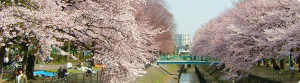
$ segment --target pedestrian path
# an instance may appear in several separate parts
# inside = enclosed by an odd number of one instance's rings
[[[53,69],[57,69],[61,67],[67,66],[67,63],[63,64],[44,64],[46,65],[40,64],[35,64],[34,70],[36,71],[47,70]],[[72,63],[73,67],[75,64],[79,64],[77,63]]]
[[[62,65],[62,67],[67,65],[66,64],[62,64],[48,65],[47,64],[45,65],[39,64],[35,64],[34,70],[37,71],[45,70],[56,69],[60,68]]]

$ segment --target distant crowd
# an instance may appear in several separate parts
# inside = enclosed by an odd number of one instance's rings
[[[19,64],[17,65],[21,65],[22,59],[23,58],[19,56],[21,55],[14,56],[16,57],[12,56],[8,57],[5,55],[4,57],[4,61],[3,65],[4,67],[2,68],[6,69],[10,68],[8,69],[16,68],[17,68],[16,62],[17,63]]]
[[[61,66],[57,71],[58,78],[64,78],[69,75],[68,70],[66,69],[71,69],[80,70],[87,73],[87,76],[89,76],[96,73],[94,72],[96,71],[94,71],[92,66],[88,65],[91,64],[87,61],[85,62],[81,62],[77,65],[75,66],[74,67],[70,61],[66,64],[68,65],[63,67]]]

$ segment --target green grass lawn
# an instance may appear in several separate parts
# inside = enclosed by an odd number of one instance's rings
[[[148,72],[142,77],[137,77],[136,80],[131,82],[132,83],[165,83],[163,82],[167,81],[169,74],[168,75],[165,71],[158,67],[152,66],[149,67],[145,69]],[[171,73],[176,70],[179,65],[161,65],[165,70]]]
[[[60,61],[53,61],[45,64],[53,65],[58,64],[65,64],[69,63],[64,60]],[[80,62],[76,60],[72,60],[71,58],[70,62],[73,63],[78,63]],[[80,61],[83,62],[85,61]]]
[[[80,70],[71,69],[67,69],[67,70],[69,74],[78,73],[82,73],[82,71]],[[47,72],[57,72],[58,69],[51,69],[49,70],[44,70]]]
[[[71,69],[67,69],[67,70],[69,74],[80,73],[86,73],[80,70],[72,69]],[[44,70],[47,72],[57,72],[58,68],[56,69]],[[101,70],[101,68],[97,67],[93,67],[93,70],[96,71]],[[79,69],[80,69],[80,68],[79,67]]]

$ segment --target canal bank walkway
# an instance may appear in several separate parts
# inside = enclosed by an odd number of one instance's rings
[[[48,70],[53,69],[57,69],[61,67],[68,66],[65,64],[52,64],[54,65],[50,64],[52,65],[46,64],[45,65],[39,64],[35,64],[34,70],[37,71]]]

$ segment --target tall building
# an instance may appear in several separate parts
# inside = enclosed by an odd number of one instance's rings
[[[184,33],[180,33],[182,34],[177,34],[176,37],[176,46],[185,46],[190,44],[190,34]]]

